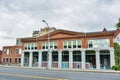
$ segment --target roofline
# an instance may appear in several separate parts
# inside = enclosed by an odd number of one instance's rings
[[[96,33],[100,33],[103,32],[101,33],[111,32],[115,32],[117,30],[112,30],[108,31],[102,31],[90,32],[85,32],[88,34]]]
[[[85,32],[87,33],[83,32],[78,32],[67,30],[62,29],[58,29],[52,32],[50,32],[50,35],[55,33],[59,31],[64,31],[66,33],[67,32],[71,32],[72,35],[72,33],[75,34],[75,33],[78,34],[79,37],[79,34],[87,34],[85,35],[89,34],[87,35],[94,34],[97,35],[99,33],[111,33],[112,32],[113,33],[117,30],[104,31],[105,32],[101,31],[91,32]],[[36,40],[36,37],[28,37],[24,38],[21,38],[22,41],[27,41],[25,40],[30,39],[34,41],[35,38]],[[37,37],[39,38],[43,38],[47,36],[48,36],[48,32],[47,34]],[[97,34],[95,34],[95,33],[96,33]],[[77,36],[77,35],[76,34],[76,36]]]

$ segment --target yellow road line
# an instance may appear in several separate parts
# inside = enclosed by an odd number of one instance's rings
[[[68,80],[68,79],[56,78],[45,77],[37,76],[31,76],[19,74],[14,74],[8,73],[0,72],[0,74],[4,75],[15,76],[21,77],[32,78],[37,78],[50,80]]]

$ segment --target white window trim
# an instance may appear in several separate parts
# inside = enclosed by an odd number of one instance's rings
[[[67,43],[66,47],[67,46],[65,49],[69,49],[69,46],[68,48],[69,45],[68,46],[69,41],[71,42],[71,48],[73,48],[73,42],[75,41],[76,43],[76,47],[74,48],[78,48],[78,42],[80,41],[81,45],[81,49],[82,47],[82,41],[80,40],[69,40],[67,42],[66,39],[63,43],[63,49],[66,41],[66,45]]]
[[[104,41],[105,40],[109,40],[108,45],[109,43],[108,47],[103,46],[102,48],[106,48],[110,47],[110,40],[111,39],[107,38],[100,39],[102,38],[98,39],[92,39],[88,40],[88,49],[89,47],[89,41],[93,41],[98,40],[100,41],[100,40]],[[99,47],[95,47],[93,42],[92,43],[93,47],[90,48],[101,48],[101,46],[98,46],[101,44],[105,44],[103,43],[96,43],[99,44],[97,46]]]

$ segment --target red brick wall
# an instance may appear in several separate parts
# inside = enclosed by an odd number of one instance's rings
[[[81,40],[82,42],[82,48],[87,48],[88,46],[88,40],[95,39],[110,39],[110,47],[113,47],[113,42],[114,32],[115,31],[111,32],[107,31],[109,32],[98,32],[94,33],[96,32],[92,33],[87,33],[86,35],[86,39],[84,33],[80,33],[80,34],[79,36],[77,32],[76,36],[74,32],[73,36],[72,33],[67,33],[69,34],[62,32],[64,33],[57,33],[53,35],[54,34],[50,35],[50,41],[56,41],[58,46],[58,49],[63,49],[63,41],[66,40]],[[42,42],[47,42],[48,41],[47,37],[49,36],[43,36],[41,37],[40,38],[38,44],[39,45],[38,49],[42,49]],[[23,47],[25,42],[31,42],[34,40],[32,39],[25,39],[27,40],[23,41],[22,49],[24,49],[24,47]],[[36,41],[35,39],[34,41]]]
[[[5,58],[5,59],[8,58],[8,64],[19,64],[18,63],[18,59],[21,58],[21,54],[17,53],[16,55],[16,48],[18,48],[18,49],[22,47],[20,46],[4,46],[3,49],[2,59]],[[12,50],[12,52],[13,53],[9,53],[10,52],[8,51],[9,55],[8,53],[7,55],[7,51],[6,53],[4,53],[4,49],[8,49],[6,50],[10,49],[8,50],[13,49]],[[15,58],[17,58],[17,63],[15,63]],[[10,57],[12,59],[11,62],[11,63],[10,62]],[[6,62],[3,63],[6,64]]]
[[[2,51],[0,51],[0,62],[1,64],[2,56]]]

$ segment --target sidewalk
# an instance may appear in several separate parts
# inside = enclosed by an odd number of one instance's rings
[[[0,67],[11,68],[16,68],[23,69],[27,69],[40,70],[53,70],[62,71],[66,71],[79,72],[90,72],[103,73],[111,73],[120,74],[120,71],[110,70],[103,70],[89,69],[65,69],[51,68],[52,69],[41,68],[31,67],[33,68],[25,67],[16,66],[12,65],[13,66],[5,65],[1,65],[0,63]]]

